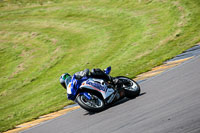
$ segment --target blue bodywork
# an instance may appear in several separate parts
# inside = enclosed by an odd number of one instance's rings
[[[85,77],[87,76],[80,78],[82,79],[77,80],[75,75],[73,75],[71,80],[70,81],[70,82],[67,87],[67,93],[68,99],[73,100],[77,99],[76,98],[78,89],[80,89],[81,86],[87,87],[94,90],[98,91],[102,93],[102,92],[106,93],[104,92],[108,89],[107,88],[106,86],[103,86],[97,83],[94,83],[91,77]],[[87,92],[81,92],[80,95],[84,95],[86,97],[90,100],[91,98],[88,94]],[[106,68],[104,71],[106,74],[109,74],[111,70],[111,67]],[[87,85],[82,84],[84,83]],[[105,95],[104,96],[105,98]]]

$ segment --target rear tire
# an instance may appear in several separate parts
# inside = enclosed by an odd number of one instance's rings
[[[78,95],[76,99],[76,102],[84,109],[90,112],[97,112],[101,111],[105,108],[105,104],[101,97],[100,97],[95,94],[89,93],[94,99],[90,100],[86,99],[84,96],[85,95]]]
[[[121,76],[116,78],[118,78],[118,79],[122,81],[122,83],[125,83],[121,86],[123,86],[123,89],[125,93],[125,97],[130,98],[134,98],[140,95],[140,88],[139,84],[135,81],[127,77]],[[129,82],[129,85],[126,84]]]

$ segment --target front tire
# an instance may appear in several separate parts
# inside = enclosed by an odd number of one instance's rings
[[[89,93],[88,93],[92,98],[92,100],[87,99],[84,95],[80,95],[80,94],[77,96],[76,101],[82,108],[90,112],[97,112],[101,111],[105,108],[105,104],[101,97],[95,94]]]
[[[121,76],[116,78],[118,78],[118,79],[122,81],[122,88],[123,88],[125,93],[125,97],[130,98],[134,98],[140,95],[140,88],[139,84],[135,81],[127,77]]]

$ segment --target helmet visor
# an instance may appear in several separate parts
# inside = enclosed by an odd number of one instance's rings
[[[66,87],[68,85],[71,80],[71,76],[67,75],[66,76],[66,80],[65,78]]]

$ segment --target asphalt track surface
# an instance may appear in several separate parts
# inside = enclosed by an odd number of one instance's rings
[[[141,95],[136,98],[131,100],[127,99],[122,100],[122,101],[106,110],[99,113],[91,114],[86,111],[82,109],[78,109],[55,119],[51,120],[22,132],[27,133],[114,133],[181,133],[200,133],[200,55],[190,60],[185,62],[182,64],[147,80],[140,83],[141,89]]]

